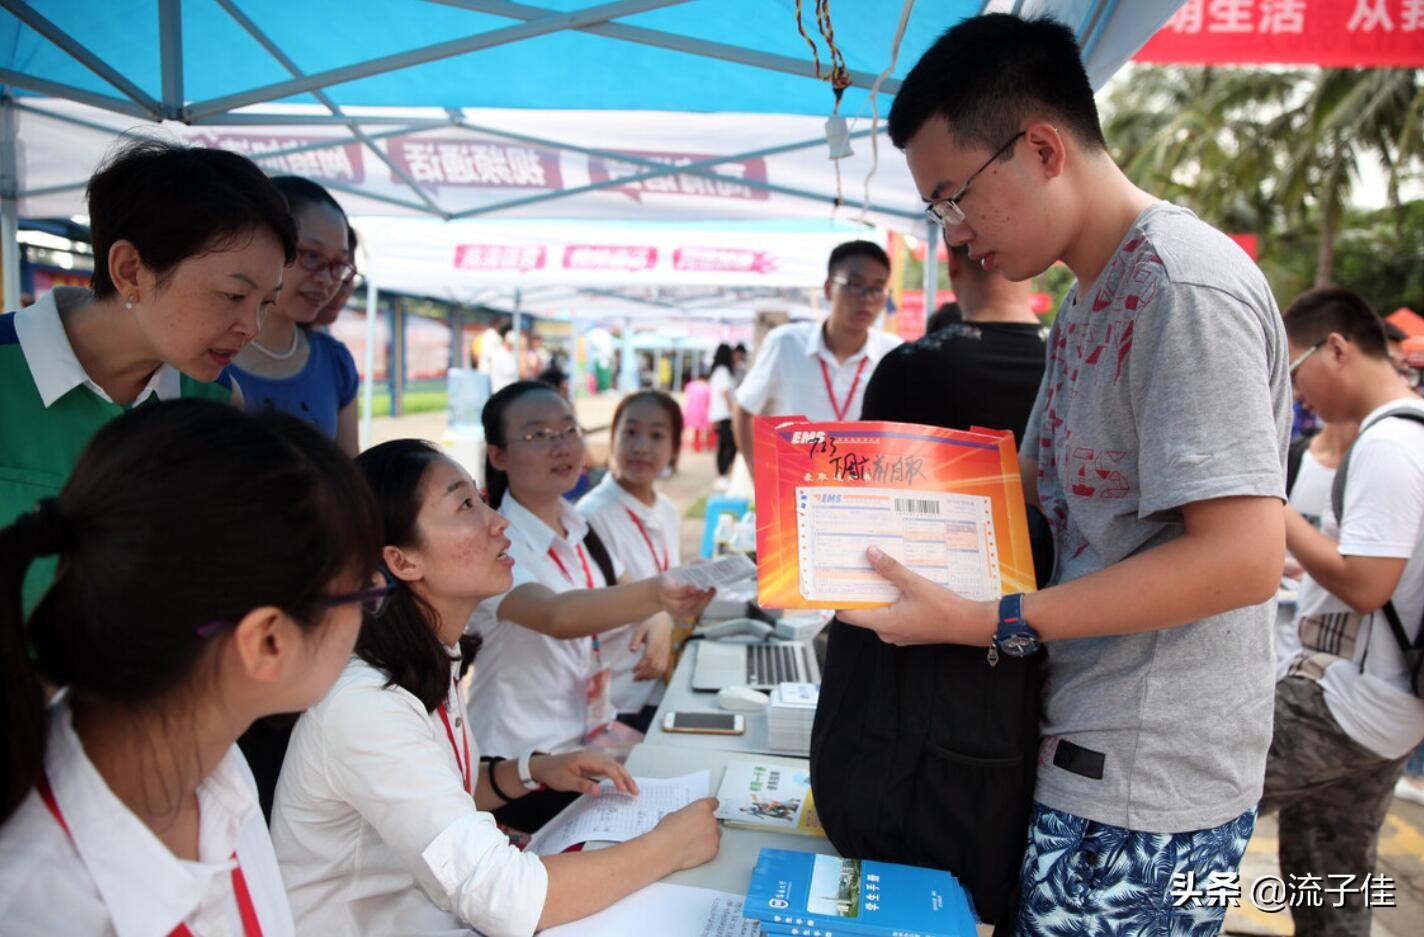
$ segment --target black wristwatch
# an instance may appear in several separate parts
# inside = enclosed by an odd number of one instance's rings
[[[997,664],[1000,652],[1015,657],[1026,657],[1035,653],[1041,646],[1039,635],[1028,623],[1022,613],[1023,593],[1005,595],[1000,601],[998,626],[988,653],[988,660],[991,665]]]

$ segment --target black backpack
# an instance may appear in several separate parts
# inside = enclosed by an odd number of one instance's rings
[[[1413,642],[1409,638],[1391,599],[1386,601],[1381,610],[1400,649],[1412,691],[1417,697],[1424,697],[1424,620]],[[1345,452],[1332,483],[1331,502],[1337,521],[1343,521],[1344,498],[1350,462],[1354,447],[1353,443]],[[1385,419],[1396,418],[1405,419],[1424,425],[1424,415],[1416,411],[1401,410],[1388,413],[1361,427],[1356,442],[1371,427]]]
[[[897,647],[883,643],[875,633],[834,620],[829,628],[827,655],[811,742],[810,767],[817,812],[831,842],[842,855],[947,869],[966,887],[982,922],[1011,927],[1017,907],[1019,875],[1030,819],[1037,768],[1044,650],[1026,659],[1000,654],[996,665],[989,665],[985,648],[948,645]],[[1030,529],[1035,535],[1035,565],[1044,580],[1052,570],[1051,534],[1041,514],[1030,507]]]

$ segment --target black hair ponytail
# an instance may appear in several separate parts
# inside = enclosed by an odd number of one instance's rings
[[[217,402],[187,399],[137,407],[101,428],[90,440],[62,491],[0,532],[0,720],[7,732],[0,750],[7,779],[0,821],[7,819],[27,795],[42,765],[46,727],[41,679],[69,688],[72,695],[108,706],[143,707],[188,684],[206,651],[225,634],[222,627],[265,605],[280,607],[304,627],[313,628],[326,617],[320,602],[338,576],[369,577],[379,553],[378,524],[370,492],[353,466],[336,445],[299,420],[280,414],[249,415]],[[22,580],[34,558],[56,554],[61,558],[55,579],[26,622],[21,605]]]
[[[523,380],[509,384],[491,396],[483,408],[481,418],[488,453],[488,445],[507,446],[504,416],[507,409],[518,399],[535,392],[550,392],[565,400],[551,384],[535,380]],[[486,454],[484,477],[488,503],[493,509],[498,509],[508,488],[508,478],[506,473],[494,467]]]
[[[392,576],[395,588],[381,617],[366,622],[357,641],[356,653],[369,664],[387,675],[390,685],[399,686],[413,694],[430,713],[445,700],[449,689],[451,656],[437,637],[438,617],[434,609],[405,582]],[[404,439],[385,442],[361,453],[354,462],[373,490],[382,524],[381,536],[383,544],[400,547],[419,545],[417,521],[420,512],[423,484],[428,467],[444,457],[440,449],[425,440]],[[479,635],[464,635],[460,640],[461,657],[466,667],[472,661],[480,645]]]

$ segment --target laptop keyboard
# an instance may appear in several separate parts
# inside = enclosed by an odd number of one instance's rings
[[[798,665],[797,655],[802,649],[801,645],[783,644],[754,644],[748,646],[747,664],[748,684],[752,686],[774,686],[782,682],[798,682],[804,679],[802,670]]]

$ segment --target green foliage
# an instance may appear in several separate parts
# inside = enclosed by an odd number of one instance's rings
[[[1380,308],[1392,309],[1405,300],[1420,304],[1421,202],[1400,205],[1400,188],[1423,178],[1424,140],[1419,119],[1424,107],[1424,81],[1417,69],[1339,69],[1293,70],[1134,67],[1104,100],[1105,130],[1114,154],[1131,179],[1146,190],[1189,207],[1210,223],[1227,231],[1258,234],[1261,264],[1281,304],[1314,283],[1351,286],[1370,296]],[[1364,212],[1349,209],[1349,200],[1365,161],[1377,161],[1388,173],[1389,210]]]

